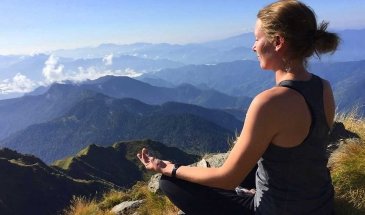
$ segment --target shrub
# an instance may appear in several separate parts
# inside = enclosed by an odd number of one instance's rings
[[[353,111],[348,114],[337,117],[337,120],[342,122],[345,125],[346,129],[355,133],[361,138],[355,139],[348,139],[342,140],[339,148],[334,152],[332,154],[330,158],[329,164],[336,194],[335,198],[335,206],[337,214],[365,214],[365,120],[355,114],[357,112]]]

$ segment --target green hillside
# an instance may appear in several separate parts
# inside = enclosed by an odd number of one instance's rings
[[[214,152],[227,150],[228,146],[227,139],[234,136],[234,132],[241,129],[242,123],[233,116],[223,111],[208,109],[196,106],[176,103],[169,103],[159,106],[148,105],[133,99],[115,99],[99,94],[83,100],[73,107],[64,116],[48,122],[30,126],[26,129],[16,133],[8,138],[0,142],[0,146],[11,148],[23,153],[29,153],[37,156],[47,163],[75,154],[83,148],[91,144],[97,144],[103,146],[108,146],[113,142],[125,140],[152,139],[163,143],[169,146],[177,147],[187,152],[196,154],[208,152]]]
[[[129,188],[139,180],[148,179],[152,174],[142,169],[139,162],[136,158],[136,153],[144,147],[150,148],[151,152],[161,157],[183,163],[187,162],[191,163],[195,162],[199,157],[187,154],[176,148],[166,147],[161,143],[148,140],[139,140],[141,141],[124,142],[120,142],[108,147],[100,147],[95,145],[91,145],[83,149],[77,155],[56,162],[52,165],[48,166],[39,159],[33,156],[20,154],[14,151],[4,148],[0,150],[0,167],[2,171],[0,175],[0,215],[26,215],[33,214],[42,215],[57,214],[69,205],[74,196],[83,196],[87,198],[92,198],[99,199],[103,193],[107,193],[111,190],[125,190],[125,188]]]
[[[0,140],[15,132],[25,128],[30,125],[45,122],[57,117],[59,117],[66,113],[76,103],[83,99],[93,95],[96,93],[90,91],[81,89],[71,85],[70,86],[59,84],[54,84],[45,94],[33,96],[26,96],[19,98],[4,100],[0,100]]]
[[[0,175],[0,214],[9,214],[26,215],[30,214],[45,215],[54,214],[67,206],[74,195],[79,195],[93,197],[97,194],[116,187],[100,181],[94,181],[76,180],[72,178],[52,167],[48,166],[39,159],[33,156],[20,154],[14,151],[7,149],[0,149],[0,168],[2,172]]]
[[[56,161],[52,166],[60,170],[66,174],[76,179],[105,181],[122,188],[129,188],[138,181],[148,178],[149,174],[141,167],[140,163],[136,158],[136,154],[143,148],[149,148],[151,152],[161,157],[183,163],[193,163],[198,159],[197,156],[187,154],[177,148],[167,147],[161,143],[149,140],[142,140],[138,141],[120,142],[108,147],[103,147],[95,145],[90,145],[83,149],[74,156],[69,157],[65,159]]]
[[[233,97],[211,89],[203,90],[188,84],[170,88],[164,87],[158,87],[127,77],[106,76],[95,80],[85,82],[81,84],[60,84],[56,83],[51,85],[48,90],[42,88],[19,98],[4,100],[0,100],[0,140],[4,139],[10,135],[31,125],[50,121],[67,113],[72,107],[83,99],[93,96],[98,93],[115,98],[133,98],[148,104],[161,104],[172,101],[202,106],[208,108],[214,108],[223,109],[227,108],[234,109],[243,110],[247,109],[251,99],[247,97]]]

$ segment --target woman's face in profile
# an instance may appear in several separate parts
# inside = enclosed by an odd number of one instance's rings
[[[253,51],[256,52],[260,65],[261,68],[267,70],[274,69],[275,60],[274,62],[276,52],[275,51],[275,47],[272,43],[268,41],[261,27],[261,22],[258,18],[255,27],[254,36],[255,34],[255,42],[252,48]]]

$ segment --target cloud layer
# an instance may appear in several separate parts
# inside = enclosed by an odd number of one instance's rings
[[[64,80],[69,80],[75,82],[82,82],[88,80],[94,80],[101,77],[109,75],[116,76],[122,76],[137,77],[141,75],[142,74],[137,72],[132,69],[128,68],[124,70],[100,70],[94,67],[82,68],[84,67],[79,67],[77,73],[72,73],[65,76]]]
[[[66,81],[70,81],[79,83],[88,80],[94,80],[101,77],[109,75],[114,76],[123,76],[136,77],[142,74],[130,68],[122,70],[116,70],[101,68],[95,66],[85,67],[79,67],[74,71],[66,71],[65,66],[59,62],[59,58],[51,54],[45,62],[42,71],[43,79],[37,82],[18,72],[13,78],[0,81],[0,94],[21,93],[27,93],[32,91],[36,88],[40,86],[46,86],[56,82],[61,83]],[[113,61],[113,54],[105,56],[102,60],[105,66],[112,65]]]
[[[37,84],[33,81],[29,79],[24,75],[20,74],[22,73],[18,73],[11,79],[6,79],[1,82],[0,83],[0,92],[1,94],[18,93],[24,93],[32,91],[38,84]]]
[[[85,68],[79,66],[77,71],[72,71],[64,72],[64,65],[58,63],[59,59],[53,55],[50,55],[48,59],[45,63],[45,67],[43,69],[43,75],[45,79],[45,83],[48,84],[56,82],[70,81],[77,82],[82,82],[88,80],[94,80],[101,77],[108,75],[119,76],[123,76],[136,77],[142,74],[137,72],[132,69],[128,68],[124,70],[107,70],[98,68],[93,66]],[[105,56],[102,60],[105,65],[112,65],[113,54]]]

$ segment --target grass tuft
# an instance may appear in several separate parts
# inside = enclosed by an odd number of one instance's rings
[[[162,196],[151,192],[148,189],[146,184],[142,183],[138,183],[135,185],[136,193],[137,195],[144,196],[145,201],[144,204],[136,211],[141,215],[176,215],[179,210],[176,206],[174,206],[166,196]]]
[[[336,115],[336,121],[341,122],[344,124],[346,129],[355,133],[359,136],[361,140],[365,141],[365,121],[364,117],[360,115],[357,109],[355,107],[355,109],[347,113],[343,113]]]
[[[346,139],[341,141],[340,147],[335,151],[332,154],[329,161],[330,168],[336,195],[335,204],[337,214],[365,214],[365,119],[360,117],[356,110],[336,117],[336,120],[342,122],[346,129],[357,134],[361,138]]]
[[[124,192],[123,192],[116,190],[111,190],[110,192],[104,193],[102,198],[98,204],[98,207],[102,210],[107,211],[105,210],[109,210],[120,203],[124,201],[128,201],[129,199],[128,195]]]
[[[104,194],[102,198],[98,201],[94,199],[92,200],[88,200],[83,197],[75,197],[72,202],[69,208],[65,210],[63,215],[110,215],[114,213],[109,212],[114,206],[124,201],[144,200],[144,202],[137,210],[138,214],[143,215],[175,215],[180,210],[171,203],[167,197],[156,194],[149,191],[146,182],[139,182],[129,190],[125,191],[112,190]]]
[[[97,202],[94,200],[89,200],[84,197],[74,197],[69,208],[65,210],[63,214],[66,215],[116,215],[108,211],[101,210],[98,206]]]

